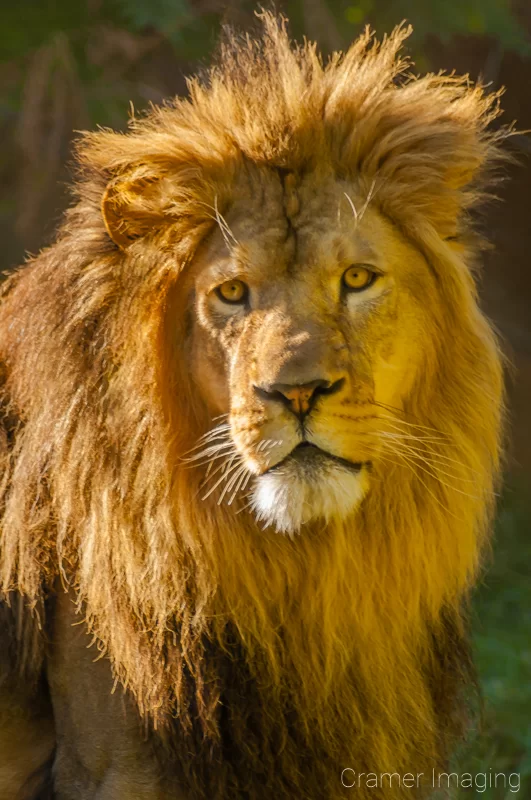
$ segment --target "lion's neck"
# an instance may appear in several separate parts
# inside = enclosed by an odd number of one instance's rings
[[[205,636],[180,684],[179,693],[196,716],[187,721],[185,715],[161,727],[160,738],[175,764],[179,778],[185,774],[195,790],[191,798],[244,796],[248,775],[260,775],[263,785],[256,797],[303,798],[311,785],[312,797],[333,800],[342,796],[341,770],[347,768],[359,773],[431,774],[433,767],[443,768],[451,740],[462,731],[464,722],[456,702],[465,685],[466,646],[458,616],[445,612],[436,628],[424,622],[404,635],[387,616],[368,633],[364,624],[356,624],[356,614],[336,618],[339,601],[301,594],[282,611],[260,608],[242,618],[241,610],[232,620],[223,614],[205,630]],[[401,796],[394,785],[377,795],[383,800],[396,800]],[[369,800],[373,793],[358,787],[358,797]]]
[[[222,558],[215,534],[204,542],[203,555],[209,562],[210,595],[205,589],[202,640],[196,649],[185,640],[198,676],[190,675],[191,685],[204,712],[200,722],[212,742],[226,742],[241,753],[243,770],[257,770],[271,759],[271,781],[275,759],[272,742],[282,742],[289,774],[299,771],[328,786],[328,798],[336,796],[331,787],[339,778],[329,765],[355,763],[358,771],[427,771],[444,759],[447,741],[460,730],[461,721],[455,702],[466,681],[466,645],[461,626],[458,595],[440,595],[436,614],[433,597],[423,593],[422,558],[417,562],[408,550],[422,531],[421,524],[412,517],[410,531],[413,542],[395,540],[396,530],[369,530],[365,525],[370,508],[354,524],[312,528],[293,540],[246,527],[223,531]],[[315,765],[302,767],[302,752]]]

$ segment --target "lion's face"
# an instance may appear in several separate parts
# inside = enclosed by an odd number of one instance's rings
[[[239,192],[244,199],[234,206],[197,257],[189,277],[194,304],[191,370],[212,416],[228,415],[207,444],[222,480],[224,457],[233,456],[233,482],[226,481],[228,497],[253,475],[252,505],[258,517],[281,531],[294,532],[311,519],[345,517],[354,510],[370,487],[372,466],[380,453],[380,435],[390,412],[385,407],[401,407],[422,365],[424,318],[432,289],[432,278],[426,262],[372,206],[337,180],[307,181],[298,187],[272,173]]]

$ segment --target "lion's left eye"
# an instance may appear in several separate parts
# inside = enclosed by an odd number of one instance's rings
[[[350,291],[361,291],[367,288],[375,281],[377,274],[369,268],[363,265],[352,265],[343,273],[342,280],[343,286]]]
[[[227,281],[216,287],[215,291],[217,295],[223,302],[231,304],[240,304],[246,302],[248,295],[248,287],[244,282],[238,279],[236,279]]]

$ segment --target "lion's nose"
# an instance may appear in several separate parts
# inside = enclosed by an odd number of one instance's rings
[[[334,393],[340,390],[344,382],[343,378],[333,382],[322,379],[318,379],[302,384],[294,384],[276,383],[266,386],[254,386],[255,390],[262,399],[280,401],[285,405],[296,415],[301,418],[307,415],[312,409],[320,396]]]

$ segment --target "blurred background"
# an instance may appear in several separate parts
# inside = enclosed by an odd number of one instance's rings
[[[9,270],[50,241],[68,200],[69,161],[74,131],[100,125],[124,129],[132,104],[137,111],[166,97],[186,92],[185,75],[208,63],[224,23],[252,28],[255,3],[237,0],[67,0],[2,0],[0,40],[0,221],[0,270]],[[491,205],[481,223],[494,247],[485,255],[481,286],[483,306],[500,331],[513,368],[509,376],[511,440],[508,457],[506,487],[501,497],[493,555],[475,600],[473,615],[474,641],[486,706],[482,729],[461,754],[459,769],[474,772],[519,772],[522,780],[519,798],[531,796],[531,204],[531,137],[521,134],[510,143],[519,163],[507,171],[508,180],[498,190],[502,202]],[[286,0],[276,6],[290,18],[292,34],[318,40],[324,53],[347,46],[367,22],[381,35],[406,18],[415,28],[407,47],[418,71],[455,70],[505,89],[503,122],[517,121],[519,130],[531,129],[531,0]],[[516,796],[507,789],[462,790],[462,796],[478,795],[494,800]]]

